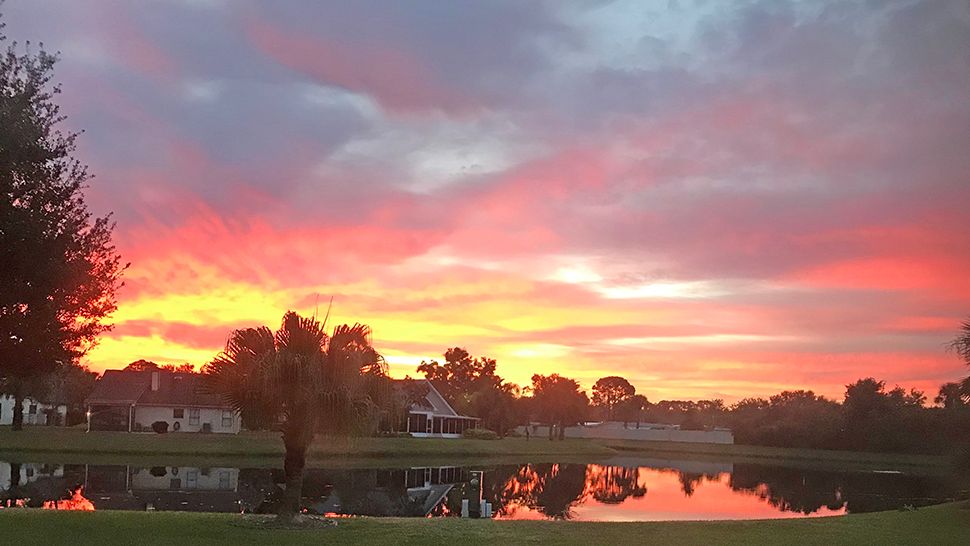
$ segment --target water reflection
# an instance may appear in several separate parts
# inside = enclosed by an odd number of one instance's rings
[[[813,516],[872,511],[942,502],[957,495],[952,480],[945,477],[797,469],[763,465],[638,459],[613,461],[609,464],[531,464],[464,467],[421,467],[374,469],[308,469],[304,489],[306,510],[316,514],[414,517],[459,516],[463,501],[479,494],[492,505],[496,519],[649,520],[730,519]],[[134,510],[238,512],[275,512],[284,478],[280,470],[219,467],[162,466],[50,465],[0,462],[0,506]],[[469,479],[473,470],[485,471],[481,486],[473,486]]]

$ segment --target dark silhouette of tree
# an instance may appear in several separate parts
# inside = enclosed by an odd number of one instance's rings
[[[517,401],[518,387],[510,383],[503,383],[498,386],[486,386],[472,394],[469,414],[481,418],[481,425],[485,428],[495,431],[500,437],[504,437],[511,428],[522,422],[521,415]]]
[[[835,449],[841,447],[842,431],[842,412],[839,404],[809,391],[785,391],[766,400],[757,398],[744,399],[733,406],[726,417],[739,443],[788,447],[797,447]]]
[[[422,373],[427,379],[433,382],[439,391],[458,412],[468,412],[471,406],[471,400],[475,393],[486,388],[498,388],[504,380],[496,374],[496,360],[486,357],[473,358],[465,348],[456,347],[448,349],[444,354],[445,364],[440,364],[434,360],[428,362],[422,361],[417,369],[418,373]]]
[[[429,362],[422,361],[416,370],[430,380],[457,412],[483,419],[480,426],[495,431],[501,438],[513,427],[523,421],[519,406],[516,400],[519,390],[517,385],[505,382],[496,372],[497,363],[494,359],[483,356],[474,359],[465,348],[456,347],[447,350],[444,355],[445,363],[441,364],[433,360]]]
[[[53,99],[60,89],[52,83],[52,71],[57,59],[42,49],[18,55],[18,44],[11,44],[0,57],[0,246],[0,374],[16,398],[12,429],[21,431],[23,420],[22,405],[28,380],[53,371],[59,364],[75,361],[86,353],[109,326],[103,321],[116,308],[115,291],[121,286],[122,262],[110,240],[114,226],[109,216],[95,217],[88,211],[82,191],[89,176],[86,167],[73,157],[78,134],[61,130],[64,117]]]
[[[680,430],[695,431],[704,430],[705,427],[698,409],[690,409],[685,415],[683,420],[680,425]]]
[[[681,424],[689,412],[697,411],[697,404],[692,401],[668,400],[661,400],[661,401],[651,405],[649,409],[649,419],[655,422],[669,424]]]
[[[176,365],[172,364],[164,365],[160,365],[154,362],[142,359],[133,362],[127,365],[123,370],[130,371],[165,371],[179,373],[195,373],[195,369],[193,365],[186,363]]]
[[[396,383],[386,408],[385,421],[380,429],[395,432],[401,432],[406,430],[411,406],[424,402],[429,392],[428,383],[413,380],[408,377],[404,381]]]
[[[962,322],[960,328],[959,332],[949,344],[949,349],[955,352],[959,357],[963,359],[966,364],[970,367],[970,317],[968,319]]]
[[[938,391],[938,395],[934,398],[934,402],[946,409],[951,409],[962,408],[970,406],[970,393],[965,392],[963,384],[956,382],[950,382],[942,385]]]
[[[953,339],[949,345],[949,349],[953,351],[962,358],[965,364],[970,368],[970,317],[962,323],[958,335]],[[968,376],[959,383],[961,392],[961,397],[970,404],[970,376]],[[970,447],[967,452],[970,453]]]
[[[580,388],[579,384],[574,380],[554,374],[547,376],[537,374],[532,376],[532,388],[533,408],[540,420],[549,426],[549,440],[555,439],[556,435],[554,429],[558,426],[558,437],[561,441],[565,436],[565,427],[576,424],[583,420],[588,410],[589,402],[586,394]]]
[[[287,312],[276,335],[267,327],[236,330],[230,335],[225,351],[205,366],[203,371],[208,385],[243,415],[254,414],[280,422],[285,449],[284,472],[286,486],[279,505],[279,517],[285,520],[293,519],[300,509],[301,491],[307,451],[321,421],[349,425],[380,413],[377,401],[389,398],[390,388],[383,359],[370,344],[370,329],[362,324],[337,326],[329,337],[319,321]]]
[[[636,394],[635,387],[624,378],[616,376],[607,376],[596,381],[592,388],[592,405],[605,411],[607,420],[615,420],[616,410],[618,406]]]
[[[625,425],[631,421],[635,422],[635,428],[639,430],[644,411],[650,406],[648,399],[643,395],[639,394],[635,394],[621,403],[618,408],[618,412]]]

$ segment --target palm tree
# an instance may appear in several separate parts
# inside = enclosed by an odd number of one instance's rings
[[[250,328],[233,331],[223,352],[204,367],[203,373],[209,388],[220,395],[240,413],[244,421],[277,424],[281,430],[285,449],[284,472],[286,485],[279,507],[279,518],[291,521],[299,513],[304,469],[308,449],[321,423],[331,430],[342,430],[378,413],[376,401],[386,399],[389,387],[384,360],[370,344],[370,328],[361,324],[337,326],[329,337],[325,332],[325,325],[312,318],[303,317],[288,311],[275,335],[268,327]]]
[[[957,353],[964,361],[970,367],[970,317],[961,324],[960,333],[949,343],[949,349]],[[970,376],[967,376],[960,384],[962,392],[962,396],[966,399],[970,399]]]
[[[960,356],[969,367],[970,365],[970,317],[961,324],[960,332],[949,344],[949,348]]]

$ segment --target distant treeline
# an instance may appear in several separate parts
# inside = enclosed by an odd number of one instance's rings
[[[887,388],[886,382],[871,378],[861,379],[847,386],[843,400],[835,401],[806,390],[786,391],[767,398],[747,398],[728,406],[718,399],[694,401],[664,400],[652,403],[624,378],[615,376],[601,378],[593,386],[589,397],[574,380],[557,375],[534,375],[532,384],[524,388],[506,382],[495,373],[496,361],[486,357],[474,358],[463,348],[452,348],[445,352],[445,363],[422,362],[417,371],[435,384],[457,411],[481,418],[483,426],[505,436],[519,424],[538,423],[548,426],[549,438],[563,438],[565,427],[587,421],[620,420],[633,429],[647,423],[674,424],[684,429],[701,430],[723,426],[732,429],[737,443],[784,447],[910,453],[948,454],[970,447],[970,393],[965,382],[943,384],[931,402],[922,391]]]

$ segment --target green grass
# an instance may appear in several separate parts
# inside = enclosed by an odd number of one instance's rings
[[[379,465],[382,460],[393,459],[398,462],[420,459],[424,464],[439,461],[455,464],[465,459],[480,462],[575,462],[604,460],[611,457],[699,458],[738,461],[771,459],[773,464],[785,461],[794,464],[836,463],[843,468],[930,467],[945,468],[950,460],[944,457],[778,448],[755,446],[579,439],[551,442],[546,439],[507,438],[502,440],[472,440],[397,438],[342,438],[318,437],[311,446],[309,456],[311,463],[333,465],[358,465],[369,462]],[[109,464],[148,462],[155,464],[184,461],[215,463],[244,467],[276,466],[284,452],[278,433],[246,432],[237,435],[197,434],[136,434],[94,431],[89,433],[79,428],[29,427],[21,432],[14,432],[8,427],[0,427],[0,459],[39,462]]]
[[[31,510],[0,510],[0,536],[5,544],[26,545],[103,545],[128,544],[151,545],[226,544],[421,544],[648,544],[819,544],[828,546],[846,544],[970,544],[970,509],[963,503],[924,508],[913,512],[887,512],[812,519],[756,521],[628,523],[614,523],[438,519],[360,518],[342,519],[335,528],[288,531],[255,529],[237,526],[239,516],[222,514],[117,512],[72,513]]]

